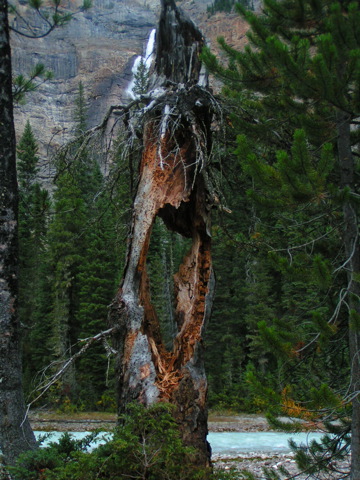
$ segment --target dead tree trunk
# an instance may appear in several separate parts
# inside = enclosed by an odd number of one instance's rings
[[[126,266],[122,283],[110,311],[110,323],[120,326],[116,341],[119,351],[117,370],[119,412],[123,411],[129,402],[138,401],[146,405],[161,401],[173,402],[185,443],[198,449],[198,463],[209,465],[210,454],[206,440],[207,430],[207,410],[206,406],[207,386],[202,357],[202,339],[204,327],[210,315],[214,286],[210,247],[209,219],[212,196],[207,177],[208,161],[211,149],[210,130],[214,101],[204,82],[199,55],[204,42],[202,35],[194,25],[175,5],[174,0],[163,0],[157,40],[155,73],[152,78],[152,91],[146,96],[148,105],[142,111],[143,152],[140,166],[138,187],[134,203]],[[152,227],[156,216],[161,217],[168,229],[192,239],[192,246],[174,278],[175,299],[174,304],[177,332],[172,351],[167,351],[162,338],[158,319],[150,297],[150,280],[147,274],[146,263]]]

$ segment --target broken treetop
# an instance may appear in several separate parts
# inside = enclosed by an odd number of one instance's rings
[[[186,14],[176,7],[174,0],[161,0],[162,7],[157,35],[156,73],[160,77],[175,83],[197,83],[199,78],[201,64],[199,57],[202,48],[205,44],[204,37],[192,21]]]

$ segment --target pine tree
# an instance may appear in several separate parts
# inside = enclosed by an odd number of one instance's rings
[[[148,68],[146,64],[146,62],[142,56],[135,74],[134,75],[134,84],[133,91],[135,95],[141,95],[146,93],[149,80],[149,75]]]
[[[291,319],[292,331],[301,335],[284,335],[284,326],[272,322],[259,324],[258,328],[264,339],[280,352],[283,348],[301,363],[311,350],[314,359],[318,350],[324,350],[331,360],[324,361],[324,354],[314,362],[328,372],[329,365],[336,365],[336,354],[325,341],[344,330],[346,322],[349,333],[350,376],[350,397],[344,399],[352,401],[352,455],[351,478],[358,478],[360,474],[359,402],[357,396],[360,373],[356,345],[360,339],[356,321],[359,316],[359,285],[358,198],[356,145],[359,135],[356,120],[359,115],[359,95],[360,66],[358,25],[360,10],[357,2],[290,0],[283,1],[265,0],[264,15],[258,16],[237,8],[251,26],[249,34],[250,45],[242,52],[236,51],[220,41],[230,60],[228,69],[223,67],[208,52],[205,56],[208,65],[225,80],[227,95],[240,107],[231,120],[241,135],[238,139],[238,154],[244,170],[252,179],[254,185],[249,194],[262,218],[256,232],[259,240],[278,242],[271,255],[275,268],[282,275],[281,305],[280,317]],[[269,237],[269,229],[280,234]],[[336,379],[327,378],[338,388]],[[344,392],[349,385],[342,385]],[[238,94],[240,84],[242,92]]]
[[[18,177],[19,183],[24,194],[30,194],[31,186],[35,183],[36,174],[38,170],[37,166],[39,158],[38,157],[38,147],[29,121],[27,121],[23,134],[17,147],[18,161],[17,160]]]
[[[87,204],[88,222],[86,229],[86,246],[79,270],[79,307],[77,316],[80,328],[80,338],[90,337],[106,329],[108,307],[114,294],[116,283],[116,277],[122,257],[118,258],[116,231],[115,227],[117,214],[108,196],[98,165],[93,164],[93,186],[97,186],[97,193],[92,198],[92,202]],[[106,409],[113,405],[113,382],[108,370],[111,365],[109,347],[105,344],[94,346],[79,362],[77,374],[81,397],[84,404],[92,408]]]
[[[53,327],[52,343],[54,347],[53,358],[65,360],[78,351],[82,346],[81,339],[88,338],[106,329],[107,308],[114,293],[118,262],[116,242],[116,221],[117,217],[95,154],[82,147],[82,135],[86,126],[86,104],[84,90],[80,83],[74,116],[76,120],[75,137],[64,158],[59,156],[58,163],[57,189],[54,195],[55,205],[55,214],[50,229],[50,245],[52,272],[52,307],[50,316]],[[57,386],[61,402],[65,402],[64,406],[70,402],[84,408],[107,408],[106,377],[108,362],[104,345],[97,345],[88,351],[71,369]]]
[[[40,312],[42,312],[45,306],[43,292],[47,290],[46,279],[47,231],[50,202],[48,192],[40,186],[37,180],[38,164],[38,147],[29,122],[27,122],[22,136],[17,147],[18,159],[17,163],[19,186],[19,264],[20,268],[19,277],[19,316],[24,328],[23,341],[24,375],[24,384],[26,391],[29,387],[31,380],[40,370],[46,366],[49,359],[49,353],[46,340],[46,330],[40,333],[42,321]],[[35,350],[39,352],[35,355]]]

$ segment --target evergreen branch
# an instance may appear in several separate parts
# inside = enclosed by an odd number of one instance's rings
[[[32,39],[40,39],[45,37],[49,35],[58,25],[53,24],[47,31],[42,34],[38,35],[34,34],[32,35],[25,32],[23,32],[19,30],[14,27],[10,27],[10,30],[24,37]]]
[[[16,85],[13,94],[13,98],[14,102],[20,102],[23,98],[27,92],[33,91],[40,87],[40,86],[48,81],[52,76],[52,72],[48,71],[49,72],[44,72],[45,74],[45,79],[42,80],[35,84],[32,82],[42,74],[43,73],[36,73],[36,72],[29,77],[25,82],[25,83],[16,88]]]
[[[33,27],[27,19],[13,6],[12,5],[13,11],[21,20],[25,25],[28,30],[33,31]],[[22,35],[22,32],[17,30],[16,28],[10,25],[9,24],[9,29],[14,32],[19,34]],[[29,37],[32,38],[34,37]],[[25,34],[24,36],[26,36]],[[35,33],[34,34],[35,36]]]
[[[21,20],[25,24],[26,28],[32,32],[32,34],[29,34],[10,25],[9,28],[13,32],[26,38],[35,39],[39,39],[43,38],[47,36],[54,30],[69,22],[73,18],[80,13],[87,9],[91,5],[84,5],[77,11],[73,13],[69,13],[59,14],[59,8],[60,2],[56,2],[53,15],[53,22],[50,22],[46,15],[45,16],[38,6],[34,8],[37,13],[42,20],[45,21],[49,28],[44,32],[40,34],[34,33],[33,27],[15,7],[13,7],[13,11]]]
[[[51,23],[48,19],[41,11],[39,8],[36,8],[36,11],[39,16],[48,24],[50,32],[51,31],[55,28],[55,25],[51,24]],[[58,12],[58,3],[56,3],[55,7],[54,16],[56,16]]]
[[[311,345],[320,337],[320,333],[317,333],[314,338],[301,348],[300,349],[296,349],[296,353],[300,353],[308,349],[310,345]]]

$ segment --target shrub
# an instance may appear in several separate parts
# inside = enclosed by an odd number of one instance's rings
[[[64,434],[59,441],[36,451],[32,451],[20,456],[16,467],[12,469],[13,479],[18,480],[89,480],[102,479],[117,480],[130,478],[141,480],[201,480],[209,477],[210,472],[196,466],[194,459],[194,450],[183,445],[177,425],[171,413],[172,405],[159,403],[147,408],[137,404],[129,406],[127,414],[122,417],[120,426],[114,430],[112,439],[88,453],[87,449],[91,440],[94,440],[95,435],[91,435],[83,441],[73,440],[69,434]]]
[[[90,445],[96,437],[97,433],[90,434],[81,440],[74,440],[69,433],[64,433],[60,438],[58,442],[52,442],[46,447],[35,450],[31,450],[19,456],[17,463],[15,467],[10,467],[12,478],[15,480],[43,480],[51,477],[48,477],[49,472],[55,471],[59,468],[63,468],[65,464],[72,462],[75,456],[76,452],[86,452]],[[46,435],[43,440],[47,437]]]

